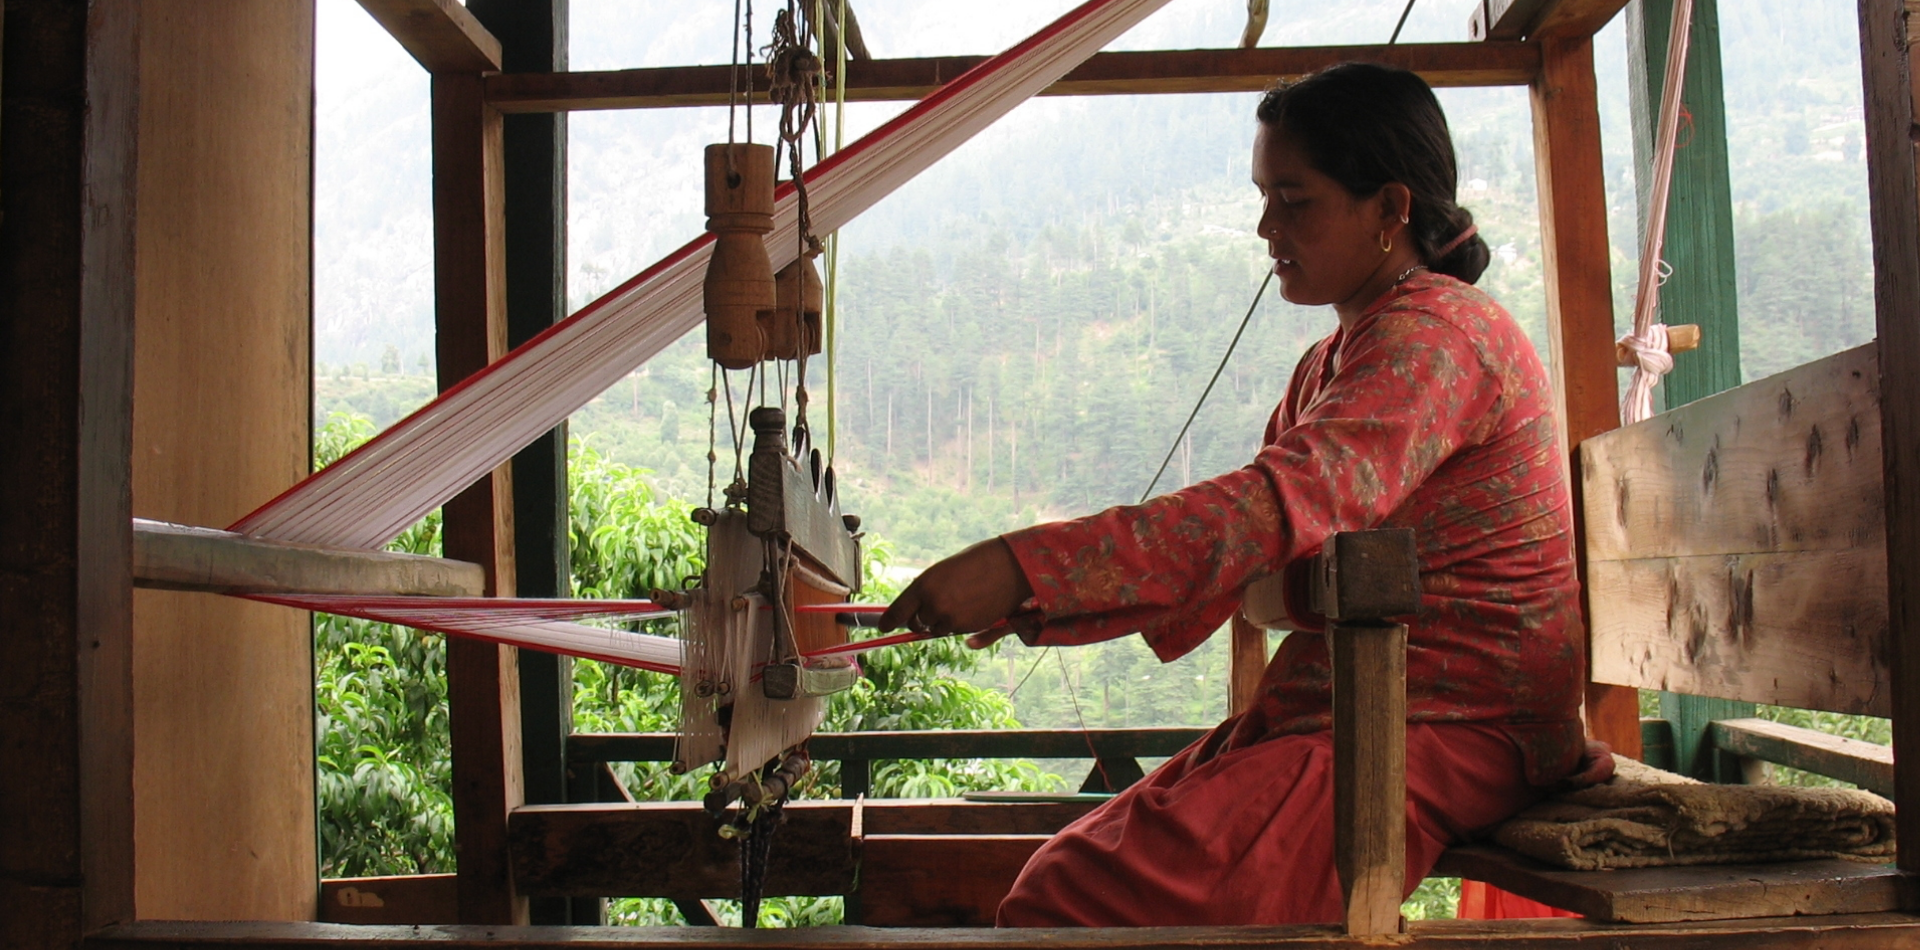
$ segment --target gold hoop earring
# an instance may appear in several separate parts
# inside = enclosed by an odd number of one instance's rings
[[[1392,249],[1393,245],[1391,238],[1387,237],[1383,231],[1379,235],[1380,246],[1383,253],[1390,253]]]

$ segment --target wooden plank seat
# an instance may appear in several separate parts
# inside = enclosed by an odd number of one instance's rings
[[[1916,907],[1916,883],[1912,877],[1890,867],[1837,859],[1759,864],[1706,865],[1602,871],[1575,871],[1554,867],[1494,845],[1476,844],[1447,850],[1433,874],[1481,881],[1506,891],[1603,922],[1649,923],[1892,911]]]

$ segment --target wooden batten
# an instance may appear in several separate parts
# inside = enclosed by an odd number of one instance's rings
[[[1369,61],[1404,67],[1420,74],[1432,85],[1445,87],[1519,85],[1531,82],[1541,66],[1540,49],[1531,43],[1497,42],[1159,51],[1097,53],[1039,95],[1107,95],[1258,92],[1277,79],[1295,78],[1344,61]],[[544,112],[725,105],[729,101],[730,79],[727,66],[692,66],[593,72],[499,74],[487,78],[487,100],[503,112]],[[951,56],[916,59],[851,61],[847,64],[846,94],[849,101],[917,100],[983,61],[986,56]]]
[[[1883,716],[1890,715],[1893,690],[1889,654],[1877,347],[1870,344],[1696,402],[1583,443],[1581,464],[1594,677],[1597,681],[1723,698]]]
[[[478,564],[424,556],[289,544],[252,538],[228,531],[134,518],[134,584],[139,587],[220,593],[291,593],[480,596],[484,588],[484,572]]]

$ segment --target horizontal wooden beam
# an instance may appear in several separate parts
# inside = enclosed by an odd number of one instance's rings
[[[224,950],[388,950],[411,945],[439,950],[492,950],[504,946],[537,950],[652,950],[930,950],[1324,950],[1376,950],[1386,944],[1404,950],[1482,950],[1489,947],[1553,950],[1751,950],[1758,945],[1774,950],[1882,950],[1920,943],[1920,916],[1889,913],[1822,917],[1616,926],[1574,919],[1481,921],[1447,920],[1409,922],[1408,935],[1392,938],[1345,936],[1326,926],[1133,928],[1123,929],[967,929],[823,927],[765,930],[714,927],[654,928],[573,928],[454,925],[428,928],[293,922],[223,922],[147,921],[111,927],[85,938],[85,950],[188,950],[203,947]]]
[[[1544,9],[1535,15],[1526,33],[1528,39],[1566,39],[1592,36],[1607,25],[1626,5],[1626,0],[1549,0]]]
[[[358,924],[441,924],[458,922],[456,874],[442,874],[330,879],[321,881],[320,920],[328,922]]]
[[[1606,25],[1626,5],[1622,0],[1484,0],[1476,4],[1469,17],[1468,36],[1476,41],[1507,41],[1549,38],[1567,39],[1590,36]]]
[[[1546,5],[1546,0],[1485,0],[1475,5],[1470,15],[1468,33],[1470,38],[1477,41],[1510,41],[1524,38],[1535,19]]]
[[[508,819],[516,890],[534,896],[652,896],[687,899],[735,896],[738,886],[738,852],[735,842],[718,837],[715,821],[695,802],[521,806]],[[832,895],[849,893],[858,879],[859,857],[853,841],[854,815],[858,808],[862,836],[1048,836],[1097,806],[1095,802],[981,803],[956,800],[895,800],[855,803],[843,801],[791,802],[770,859],[765,888],[768,895]]]
[[[1103,95],[1240,92],[1260,91],[1276,80],[1301,76],[1340,62],[1369,61],[1409,68],[1436,86],[1526,85],[1539,70],[1540,56],[1537,45],[1517,42],[1115,52],[1098,53],[1040,94],[1045,95]],[[692,66],[595,72],[498,74],[487,78],[486,95],[489,103],[504,112],[543,112],[726,105],[730,98],[729,66]],[[851,102],[919,99],[988,58],[980,55],[852,62],[847,63],[847,97]]]
[[[252,538],[229,531],[139,519],[133,519],[134,579],[138,587],[223,593],[286,593],[457,596],[481,596],[484,584],[482,568],[473,563],[407,554],[289,544]]]
[[[1034,853],[1051,838],[1047,835],[870,835],[862,838],[860,877],[857,902],[860,924],[887,927],[993,927],[999,906]]]
[[[1553,867],[1501,848],[1475,845],[1445,851],[1433,874],[1478,880],[1523,897],[1576,912],[1597,921],[1651,924],[1691,921],[1888,911],[1916,907],[1916,879],[1890,867],[1836,859],[1763,864],[1711,865],[1609,870],[1604,872],[1574,871]]]
[[[1073,730],[957,730],[885,731],[815,734],[809,741],[809,752],[815,760],[835,761],[846,760],[961,758],[1106,758],[1170,756],[1198,740],[1208,730],[1182,727]],[[576,733],[568,738],[568,760],[575,763],[673,760],[674,733]]]
[[[477,73],[498,71],[501,67],[501,44],[463,5],[455,0],[359,0],[362,7],[378,22],[430,73]]]
[[[1892,795],[1894,788],[1894,759],[1891,747],[1756,718],[1746,718],[1712,722],[1713,743],[1721,750],[1814,773],[1847,782],[1884,795]]]

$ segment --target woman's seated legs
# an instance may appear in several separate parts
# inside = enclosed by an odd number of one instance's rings
[[[1234,727],[1232,719],[1137,784],[1062,831],[1036,853],[999,909],[999,926],[1123,926],[1324,923],[1342,919],[1341,894],[1333,859],[1333,752],[1330,732],[1281,737],[1210,756],[1206,754]],[[1535,802],[1540,792],[1526,782],[1521,752],[1497,727],[1483,724],[1413,724],[1408,729],[1408,892],[1418,885],[1445,848]]]

